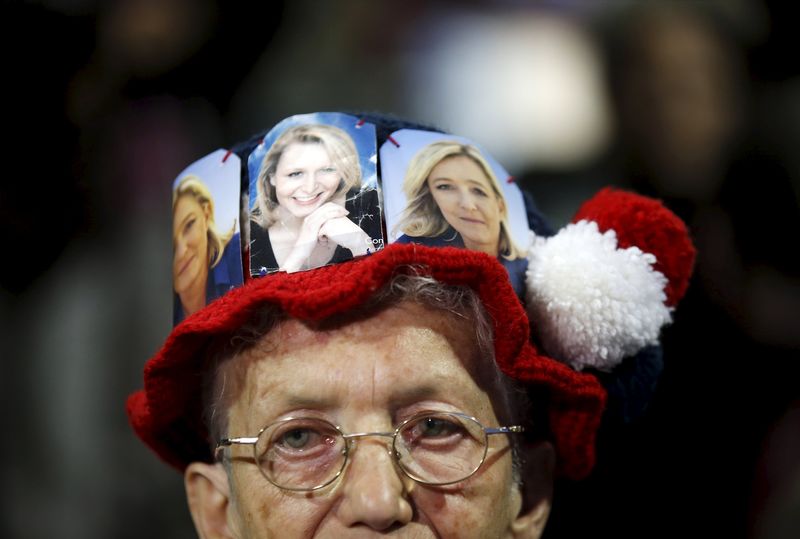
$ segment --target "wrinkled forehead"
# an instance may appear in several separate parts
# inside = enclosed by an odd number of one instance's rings
[[[498,370],[493,360],[479,349],[473,322],[460,314],[428,308],[412,302],[403,302],[363,317],[318,325],[292,319],[282,321],[257,341],[254,346],[231,360],[230,365],[238,374],[240,390],[238,401],[247,406],[266,401],[299,402],[317,396],[322,400],[334,401],[340,397],[350,399],[354,393],[370,392],[376,402],[381,399],[390,407],[404,400],[446,397],[468,410],[483,409],[497,391]]]
[[[247,370],[257,364],[265,372],[294,372],[291,363],[303,359],[307,361],[318,360],[333,369],[354,373],[363,362],[356,361],[356,351],[369,352],[368,356],[381,357],[391,356],[397,369],[414,362],[416,356],[424,350],[431,362],[427,372],[436,373],[442,366],[444,356],[458,360],[458,366],[475,379],[479,379],[480,364],[475,333],[469,321],[463,315],[429,308],[409,301],[368,313],[356,312],[317,324],[291,318],[283,320],[258,340],[252,348],[243,354],[243,365]]]

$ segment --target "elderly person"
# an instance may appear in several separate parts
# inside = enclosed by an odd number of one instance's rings
[[[403,184],[407,205],[396,228],[405,233],[398,238],[398,243],[414,243],[433,246],[455,246],[483,252],[498,258],[508,270],[518,292],[522,295],[522,277],[527,266],[524,252],[514,242],[510,232],[507,205],[498,181],[491,167],[478,149],[471,145],[452,140],[440,140],[423,147],[412,159],[408,167]]]
[[[187,175],[179,181],[173,192],[173,246],[174,324],[178,323],[185,317],[199,310],[209,302],[242,283],[241,263],[239,245],[239,235],[234,233],[235,224],[223,234],[218,231],[215,223],[213,198],[206,184],[196,175]]]
[[[537,353],[528,340],[528,322],[501,266],[491,257],[410,245],[392,245],[368,258],[306,272],[257,278],[227,295],[227,302],[206,307],[208,316],[183,323],[148,367],[144,391],[131,396],[128,412],[139,435],[167,461],[184,472],[189,506],[200,537],[343,537],[391,531],[399,536],[480,537],[539,537],[549,512],[554,466],[572,478],[584,476],[593,464],[593,440],[605,396],[595,377],[578,373]],[[518,386],[522,382],[548,397],[532,400]]]
[[[250,280],[175,328],[161,350],[145,366],[144,389],[129,397],[127,411],[134,430],[151,449],[183,474],[189,508],[200,538],[409,537],[486,538],[506,537],[535,538],[542,534],[550,511],[554,476],[583,479],[594,467],[596,436],[607,395],[595,374],[579,372],[543,353],[531,339],[529,319],[495,253],[395,243],[370,256],[296,273],[283,272]],[[654,280],[662,287],[669,281],[669,301],[677,301],[685,289],[692,256],[666,257],[665,274]],[[379,143],[401,125],[377,117]],[[592,287],[596,304],[606,300]],[[678,227],[675,237],[686,237],[685,228]],[[584,204],[586,215],[598,207]]]
[[[357,224],[370,194],[373,208],[378,208],[376,191],[372,190],[361,193],[361,173],[358,154],[352,138],[342,129],[327,124],[305,124],[288,128],[278,137],[264,157],[256,183],[257,198],[251,221],[251,267],[254,274],[283,270],[289,272],[317,267],[346,260],[374,249],[373,238]],[[380,235],[380,223],[376,221],[378,230],[372,234]]]

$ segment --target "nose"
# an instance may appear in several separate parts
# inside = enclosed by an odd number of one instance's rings
[[[317,183],[316,173],[309,173],[304,175],[303,188],[307,194],[311,194],[315,188]]]
[[[464,209],[470,211],[477,209],[477,206],[475,202],[475,198],[472,193],[469,192],[469,190],[464,189],[459,191],[459,205]]]
[[[411,480],[405,481],[405,476],[400,476],[388,451],[384,439],[358,439],[358,450],[351,452],[349,466],[343,481],[343,498],[339,508],[339,516],[345,526],[350,527],[365,526],[376,531],[388,530],[394,526],[401,526],[409,522],[414,514],[407,496],[408,492],[406,484],[410,485]]]
[[[187,249],[187,244],[186,239],[180,238],[176,240],[174,248],[174,261],[179,261],[183,259],[186,253]]]

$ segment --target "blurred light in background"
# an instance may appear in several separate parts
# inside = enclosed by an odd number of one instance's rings
[[[416,30],[426,41],[407,57],[408,78],[406,88],[412,114],[479,142],[510,170],[520,170],[534,166],[552,168],[574,167],[592,160],[609,145],[613,129],[599,52],[587,32],[570,19],[536,11],[527,10],[491,14],[433,13]]]
[[[129,69],[132,74],[139,77],[155,77],[175,68],[195,54],[212,35],[217,21],[216,4],[209,0],[138,0],[134,1],[110,2],[102,10],[99,32],[100,48],[110,63],[106,69],[120,68]]]

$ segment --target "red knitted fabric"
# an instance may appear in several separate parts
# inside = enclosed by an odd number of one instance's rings
[[[612,229],[616,232],[620,249],[635,246],[645,252],[655,255],[656,261],[654,268],[666,276],[668,281],[665,291],[667,298],[666,305],[674,307],[685,294],[693,268],[696,252],[684,222],[657,200],[628,192],[611,188],[605,188],[583,204],[572,221],[588,220],[596,222],[601,232]]]
[[[594,376],[576,372],[566,366],[539,353],[530,341],[528,318],[510,284],[506,271],[494,258],[479,252],[462,249],[393,244],[375,254],[345,263],[297,273],[279,273],[250,281],[190,316],[174,329],[159,352],[146,363],[144,373],[144,389],[131,395],[126,403],[129,419],[138,436],[166,462],[181,470],[193,461],[211,461],[212,457],[202,420],[201,389],[203,350],[211,337],[230,334],[243,325],[261,304],[270,303],[280,306],[291,317],[306,320],[319,320],[349,311],[366,302],[374,291],[385,285],[398,273],[426,274],[444,284],[468,286],[478,293],[493,323],[496,359],[499,366],[509,376],[546,389],[549,395],[551,432],[558,456],[558,472],[567,477],[580,480],[591,471],[595,458],[595,437],[605,403],[605,391]]]

